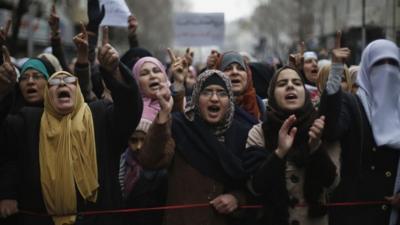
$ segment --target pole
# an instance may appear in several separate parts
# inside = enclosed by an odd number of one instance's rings
[[[364,0],[362,0],[362,30],[361,28],[362,34],[362,49],[364,49],[366,45],[366,32],[365,15],[366,1]]]
[[[393,19],[392,24],[393,28],[392,26],[393,32],[393,40],[395,43],[397,38],[396,29],[396,8],[397,8],[396,4],[396,0],[393,0]]]

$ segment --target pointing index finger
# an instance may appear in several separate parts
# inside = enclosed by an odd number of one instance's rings
[[[305,50],[305,45],[303,40],[300,44],[300,56],[303,57]]]
[[[6,36],[7,36],[8,33],[10,29],[12,24],[12,20],[10,18],[7,22],[6,26],[4,31]]]
[[[6,46],[4,45],[2,46],[3,56],[3,61],[7,63],[11,63],[10,64],[12,63],[11,60],[10,54]]]
[[[56,13],[56,8],[54,2],[51,9],[51,14],[55,15]]]
[[[108,26],[104,26],[102,30],[102,46],[103,46],[109,43],[109,39]]]
[[[341,47],[341,31],[339,30],[338,32],[337,30],[335,42],[335,47],[336,49]]]
[[[82,21],[80,22],[81,26],[81,33],[83,34],[85,38],[87,37],[87,33],[86,28],[83,22]]]
[[[175,55],[170,48],[167,48],[167,51],[171,60],[171,62],[175,62],[177,60]]]

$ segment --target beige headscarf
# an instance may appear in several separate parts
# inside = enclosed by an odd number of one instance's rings
[[[75,105],[73,111],[66,115],[59,115],[52,104],[50,93],[46,84],[44,95],[44,111],[41,118],[39,144],[40,175],[42,192],[47,210],[48,214],[59,215],[63,215],[77,212],[77,201],[75,184],[84,199],[93,202],[97,201],[98,182],[97,163],[95,141],[93,121],[90,109],[84,101],[78,82],[76,86]],[[75,223],[75,216],[68,216],[60,217],[52,216],[53,220],[56,225],[71,224]],[[74,76],[65,71],[61,71],[53,74],[49,79],[61,75]]]
[[[59,71],[63,70],[62,69],[61,65],[58,59],[53,54],[47,53],[43,53],[38,55],[38,58],[46,60],[53,66],[56,72]]]

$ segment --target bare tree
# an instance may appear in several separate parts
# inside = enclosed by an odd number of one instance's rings
[[[128,0],[127,3],[131,10],[136,16],[138,20],[139,24],[138,34],[140,46],[141,46],[151,51],[157,57],[163,59],[166,53],[165,49],[171,45],[172,33],[172,24],[173,8],[173,4],[172,0],[153,0],[149,1],[137,0]]]

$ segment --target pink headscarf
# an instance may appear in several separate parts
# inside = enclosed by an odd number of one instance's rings
[[[160,110],[160,107],[159,102],[157,99],[153,99],[148,96],[147,96],[142,92],[139,80],[140,71],[144,63],[149,62],[155,64],[161,70],[165,77],[167,82],[167,86],[169,87],[171,85],[167,75],[166,72],[165,68],[161,62],[157,59],[153,57],[143,57],[136,62],[132,69],[133,75],[139,87],[139,90],[142,96],[143,104],[143,109],[142,118],[152,121],[153,121],[155,117]]]

